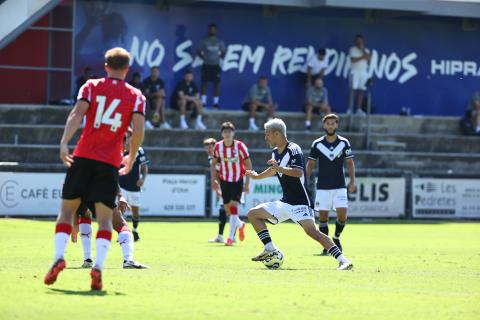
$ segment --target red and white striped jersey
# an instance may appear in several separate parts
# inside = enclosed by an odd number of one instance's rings
[[[236,182],[243,178],[245,173],[244,161],[249,158],[248,148],[246,146],[243,142],[238,140],[234,140],[232,146],[225,146],[223,139],[215,144],[214,151],[214,156],[217,160],[220,165],[220,180],[230,182]]]

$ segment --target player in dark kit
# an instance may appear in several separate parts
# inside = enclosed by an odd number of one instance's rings
[[[124,48],[112,48],[105,53],[105,69],[109,77],[89,80],[80,88],[77,101],[67,120],[60,144],[60,159],[68,168],[62,191],[62,203],[56,224],[54,242],[54,263],[45,276],[44,283],[50,285],[55,282],[59,273],[67,266],[64,257],[69,236],[72,230],[72,220],[82,201],[94,203],[99,228],[96,237],[96,254],[95,263],[91,271],[91,289],[102,290],[102,272],[106,256],[109,249],[112,233],[112,217],[118,185],[118,176],[127,174],[133,166],[138,149],[143,140],[144,130],[145,98],[140,91],[124,81],[129,68],[130,56]],[[129,156],[122,158],[122,145],[125,132],[131,123],[133,127]],[[69,152],[68,144],[80,126],[84,116],[86,116],[86,123],[72,156]],[[124,167],[119,169],[123,162]]]
[[[280,119],[272,119],[265,124],[265,138],[268,144],[274,147],[271,159],[267,162],[270,166],[260,174],[250,169],[245,173],[255,179],[261,179],[274,176],[278,178],[283,190],[283,198],[278,201],[263,203],[249,210],[248,218],[264,245],[264,251],[257,256],[252,258],[253,261],[264,261],[277,254],[265,222],[277,224],[290,219],[299,224],[310,237],[317,241],[335,258],[340,262],[338,270],[348,270],[353,268],[353,264],[348,259],[344,257],[340,249],[334,244],[330,238],[317,230],[315,223],[311,200],[305,185],[305,165],[302,150],[298,145],[287,140],[285,123]]]
[[[329,231],[328,224],[328,214],[331,209],[335,209],[337,216],[335,231],[333,238],[334,243],[343,251],[339,238],[345,226],[347,218],[348,199],[344,173],[344,162],[346,163],[350,179],[348,186],[348,192],[352,193],[355,192],[355,168],[353,159],[353,155],[349,141],[345,138],[336,134],[338,126],[339,120],[338,116],[334,114],[328,114],[323,119],[323,126],[326,134],[313,142],[306,167],[307,177],[310,177],[316,162],[318,161],[318,176],[316,189],[315,210],[319,211],[319,230],[323,233],[328,236]],[[321,254],[326,255],[326,250]]]
[[[218,235],[208,241],[211,243],[224,243],[223,235],[227,217],[226,211],[222,202],[219,209],[219,214],[218,221],[219,219]],[[214,147],[217,141],[213,138],[208,138],[203,141],[203,145],[205,150],[208,155],[209,166],[211,166],[211,163],[214,156]],[[217,163],[216,168],[216,176],[211,176],[211,180],[215,182],[214,183],[218,184],[219,178],[220,163]],[[217,188],[216,193],[217,199],[221,199],[222,197],[220,188]]]
[[[145,152],[142,147],[140,147],[136,156],[134,165],[129,173],[123,176],[120,176],[120,182],[121,192],[123,196],[130,205],[131,207],[133,228],[132,232],[134,237],[134,241],[138,241],[140,238],[137,230],[140,219],[140,207],[141,203],[140,199],[141,195],[141,188],[144,184],[148,173],[148,163],[149,161]],[[129,129],[126,134],[124,144],[124,156],[128,155],[131,136],[131,129]]]

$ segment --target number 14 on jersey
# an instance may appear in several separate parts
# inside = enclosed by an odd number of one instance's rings
[[[112,115],[120,103],[120,99],[114,99],[105,111],[106,96],[96,96],[97,108],[94,124],[94,128],[99,128],[103,124],[109,125],[111,126],[110,130],[115,133],[122,124],[121,119],[121,113],[115,113],[112,118]]]

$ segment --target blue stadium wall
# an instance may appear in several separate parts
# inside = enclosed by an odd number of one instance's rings
[[[244,5],[202,4],[159,8],[148,2],[101,2],[77,1],[75,31],[76,35],[75,64],[76,75],[80,75],[84,67],[92,66],[98,75],[103,75],[103,51],[113,46],[123,46],[134,55],[131,70],[141,72],[143,77],[148,76],[150,66],[160,65],[161,76],[167,83],[167,96],[186,68],[194,68],[196,79],[199,79],[200,61],[194,57],[195,47],[206,34],[208,24],[212,22],[218,24],[219,36],[228,46],[228,53],[223,66],[221,104],[226,109],[239,109],[249,87],[261,75],[268,75],[274,98],[281,110],[298,111],[304,98],[299,70],[307,57],[318,47],[328,47],[329,65],[325,82],[329,91],[331,104],[337,112],[344,112],[347,107],[349,62],[346,56],[356,33],[365,35],[366,45],[373,53],[369,71],[375,79],[373,103],[377,113],[397,114],[402,107],[410,107],[413,114],[436,115],[462,115],[473,91],[480,89],[480,30],[463,31],[461,19],[417,15],[377,19],[373,22],[365,20],[365,11],[324,8],[310,9],[282,8],[275,12],[266,12],[262,6]]]

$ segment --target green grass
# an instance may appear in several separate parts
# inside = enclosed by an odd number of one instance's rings
[[[113,243],[107,259],[104,275],[104,292],[90,292],[88,270],[78,269],[82,262],[82,245],[69,243],[66,259],[68,267],[52,287],[43,285],[43,277],[52,262],[54,222],[2,219],[0,223],[0,319],[214,319],[403,319],[480,319],[480,223],[348,224],[342,237],[346,255],[355,263],[354,271],[339,272],[335,270],[337,264],[333,258],[317,256],[321,249],[317,244],[305,236],[298,226],[289,223],[270,227],[273,240],[287,257],[281,270],[268,270],[260,263],[251,262],[250,257],[261,251],[261,246],[251,226],[247,226],[247,240],[232,248],[206,242],[215,234],[216,224],[212,222],[144,222],[140,226],[142,240],[136,244],[136,259],[151,266],[150,270],[123,270],[121,252],[117,244]]]

